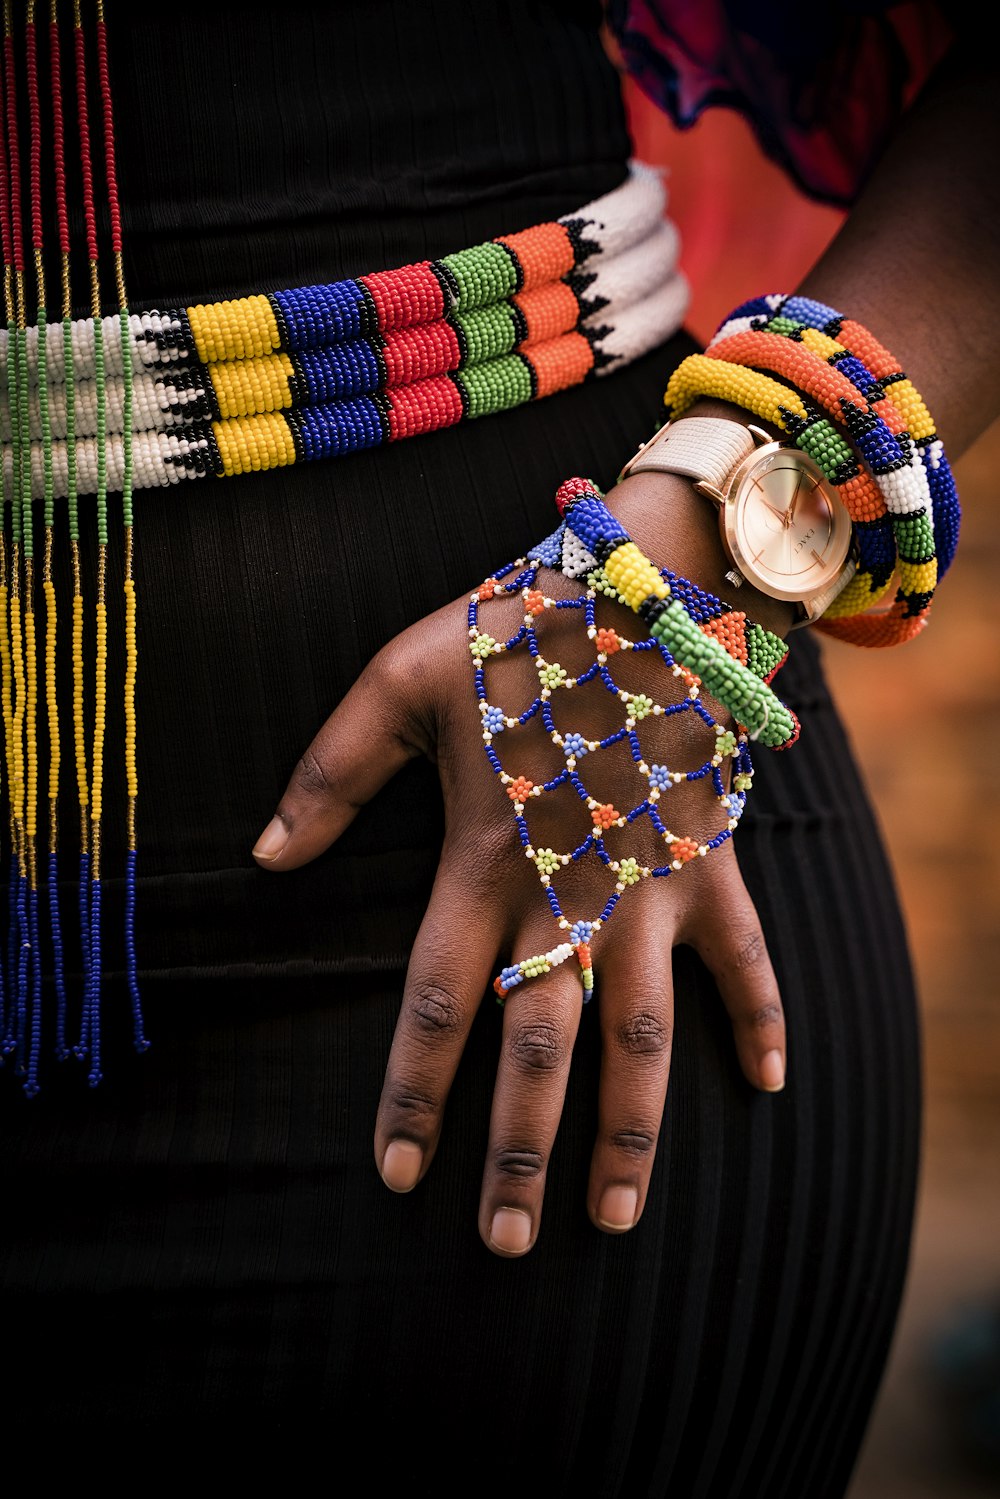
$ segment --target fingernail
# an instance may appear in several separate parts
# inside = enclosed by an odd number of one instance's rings
[[[385,1152],[382,1164],[382,1176],[386,1185],[396,1192],[407,1192],[415,1186],[420,1174],[422,1162],[422,1149],[413,1142],[402,1140],[391,1141]]]
[[[781,1053],[775,1049],[765,1054],[759,1065],[759,1075],[762,1086],[767,1091],[777,1092],[784,1088],[785,1081],[785,1072],[783,1059]]]
[[[598,1219],[602,1226],[617,1231],[627,1230],[633,1226],[638,1200],[638,1192],[633,1186],[615,1185],[606,1188],[601,1198],[598,1211]]]
[[[531,1235],[531,1218],[521,1210],[501,1208],[494,1215],[490,1230],[490,1239],[495,1247],[509,1253],[521,1253],[528,1248]]]
[[[284,823],[279,817],[275,816],[262,833],[253,849],[253,856],[264,861],[273,861],[284,847],[288,837],[288,831]]]

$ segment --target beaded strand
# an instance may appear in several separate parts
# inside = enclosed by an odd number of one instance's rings
[[[37,706],[33,588],[33,527],[26,447],[26,386],[25,291],[21,207],[21,181],[11,0],[4,0],[4,90],[7,166],[4,198],[5,294],[9,348],[15,351],[7,371],[13,440],[11,505],[12,545],[9,606],[13,704],[10,727],[13,858],[17,867],[16,882],[12,871],[13,904],[10,933],[8,1013],[3,1045],[4,1055],[13,1054],[15,1073],[30,1080],[29,1067],[35,1033],[34,972],[37,949],[33,940],[37,926],[37,906],[34,793],[37,786],[37,746],[34,734]]]
[[[125,907],[125,961],[133,1023],[133,1045],[139,1053],[148,1049],[139,992],[135,932],[137,861],[136,820],[138,792],[135,693],[137,675],[136,598],[134,568],[132,429],[133,386],[131,361],[123,361],[123,466],[121,491],[124,534],[125,676],[124,683],[125,759],[127,810],[126,896]],[[105,162],[112,249],[123,348],[128,338],[129,310],[124,274],[120,209],[118,195],[114,130],[103,0],[96,0],[97,19],[96,30],[98,67],[104,128]]]
[[[10,534],[1,529],[0,673],[10,831],[10,913],[0,1053],[11,1056],[29,1098],[38,1093],[43,1031],[38,851],[39,747],[43,723],[49,748],[47,883],[55,996],[54,1047],[57,1057],[88,1057],[90,1085],[101,1079],[102,818],[104,794],[107,669],[107,411],[96,203],[88,101],[88,51],[81,0],[72,6],[74,68],[93,347],[95,511],[98,555],[94,612],[93,715],[88,765],[84,649],[84,604],[80,550],[74,349],[58,0],[49,0],[47,32],[53,132],[52,163],[62,291],[61,323],[48,325],[44,249],[38,0],[26,0],[24,35],[31,239],[36,291],[35,327],[28,333],[12,0],[4,0],[3,60],[0,75],[0,228],[3,242],[10,453],[0,478],[0,500],[10,502]],[[61,416],[65,438],[60,491],[66,498],[73,585],[72,636],[73,728],[81,828],[79,904],[83,991],[79,1038],[70,1043],[58,880],[60,716],[56,687],[58,620],[54,578],[56,474],[50,391],[62,389]],[[135,714],[136,643],[132,532],[132,370],[122,371],[121,471],[125,530],[125,767],[128,838],[125,887],[125,953],[136,1048],[145,1049],[134,946],[136,765]],[[124,281],[103,0],[94,0],[96,65],[117,299],[118,341],[129,337],[130,320]],[[38,569],[31,500],[36,492],[44,504],[44,552]],[[45,603],[45,641],[38,640],[34,603],[37,570]],[[35,383],[31,389],[29,342],[34,350]],[[30,422],[37,417],[39,436],[33,450]],[[39,662],[44,668],[44,692],[39,692]]]

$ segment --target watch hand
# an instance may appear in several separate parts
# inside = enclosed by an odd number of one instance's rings
[[[762,502],[766,508],[782,522],[783,526],[787,524],[786,518],[787,512],[779,509],[770,503],[767,499],[762,496]]]
[[[803,476],[801,474],[796,482],[796,486],[784,521],[786,527],[790,526],[797,506],[801,490]]]

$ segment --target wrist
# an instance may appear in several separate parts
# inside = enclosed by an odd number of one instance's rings
[[[606,494],[607,507],[624,526],[640,548],[657,566],[669,566],[747,614],[751,620],[784,639],[795,620],[795,606],[764,594],[746,581],[737,591],[725,576],[733,565],[725,550],[713,506],[695,490],[692,482],[676,474],[651,472],[633,474],[616,485]],[[725,412],[705,411],[710,415],[731,414],[731,408]]]

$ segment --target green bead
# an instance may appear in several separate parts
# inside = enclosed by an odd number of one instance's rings
[[[454,314],[453,321],[464,337],[467,352],[464,364],[468,366],[510,353],[516,345],[516,329],[512,307],[504,303],[498,306],[492,306],[468,313]]]
[[[457,311],[467,312],[511,296],[517,289],[517,275],[511,255],[503,246],[488,243],[443,257],[442,262],[453,275],[458,287]]]
[[[475,366],[470,366],[457,374],[456,379],[460,383],[467,397],[469,419],[527,403],[531,398],[531,376],[525,363],[518,355],[510,355]]]

